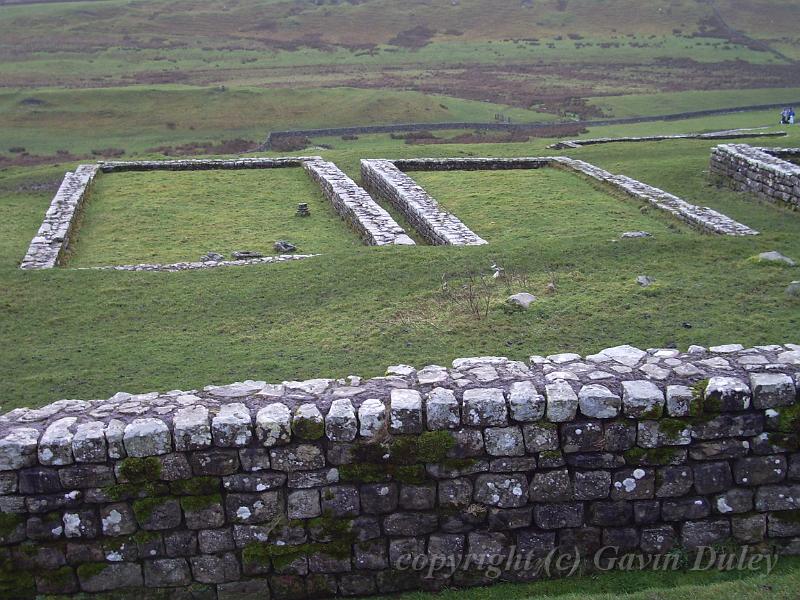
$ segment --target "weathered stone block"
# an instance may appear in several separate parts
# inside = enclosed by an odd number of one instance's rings
[[[629,417],[638,418],[653,419],[658,418],[662,415],[663,407],[665,403],[664,393],[651,381],[644,380],[622,381],[623,393],[622,403],[625,415]]]
[[[231,553],[227,553],[222,555],[202,555],[189,558],[193,578],[200,583],[224,583],[230,581],[237,581],[240,577],[240,566],[235,554]]]
[[[719,519],[708,521],[691,521],[683,524],[681,531],[681,541],[684,548],[691,549],[697,548],[703,546],[710,546],[726,541],[731,535],[730,521]]]
[[[463,397],[464,412],[463,417],[465,425],[482,427],[491,426],[505,426],[508,422],[508,413],[503,390],[495,388],[479,388],[465,391]]]
[[[359,428],[359,433],[362,437],[371,438],[386,430],[386,407],[383,402],[377,399],[367,399],[361,405],[358,410]]]
[[[321,492],[323,513],[336,517],[355,517],[360,515],[360,497],[358,489],[354,486],[345,486],[341,485],[322,488]]]
[[[254,524],[265,523],[273,520],[283,512],[283,500],[280,491],[270,491],[253,494],[227,494],[224,499],[227,518],[229,522],[243,524]]]
[[[716,376],[710,378],[707,386],[705,390],[704,401],[704,409],[708,412],[719,412],[742,411],[750,408],[751,398],[750,388],[739,378],[720,376]]]
[[[177,409],[173,418],[173,433],[175,449],[181,451],[204,449],[210,446],[212,441],[211,428],[209,424],[209,416],[207,408],[200,405]]]
[[[234,450],[213,449],[205,451],[197,451],[189,454],[189,458],[193,473],[198,476],[221,476],[233,474],[237,471],[239,466],[238,453]]]
[[[694,486],[698,494],[711,494],[723,491],[732,485],[732,476],[730,468],[727,462],[707,462],[693,465]]]
[[[170,430],[164,422],[159,419],[151,418],[136,419],[124,427],[123,442],[127,455],[133,457],[145,457],[166,454],[172,451],[172,442]]]
[[[606,419],[615,417],[619,414],[622,404],[621,398],[617,395],[611,392],[607,387],[597,384],[590,384],[582,387],[578,395],[580,410],[583,415],[592,418]]]
[[[323,416],[315,404],[311,403],[300,404],[295,410],[292,421],[292,432],[297,439],[310,441],[317,440],[323,437],[325,428]]]
[[[143,586],[142,568],[138,563],[124,563],[106,564],[90,563],[78,566],[77,573],[81,589],[85,592],[92,593],[110,591],[125,588],[133,588]]]
[[[423,424],[422,416],[422,397],[418,391],[409,389],[393,389],[390,393],[390,418],[389,429],[391,433],[398,434],[416,434],[421,433]]]
[[[44,432],[39,441],[38,454],[39,462],[44,465],[66,465],[74,462],[72,450],[72,443],[73,435],[72,430],[77,420],[77,417],[66,417],[57,420],[50,424]]]
[[[509,405],[512,419],[519,422],[526,423],[537,421],[544,417],[546,406],[546,401],[543,395],[539,394],[532,381],[521,381],[512,384],[509,391]]]
[[[393,536],[420,536],[429,534],[435,531],[438,525],[438,518],[435,514],[425,513],[398,513],[400,512],[389,515],[383,519],[383,527],[386,534]]]
[[[543,423],[539,424],[529,424],[523,426],[523,431],[525,443],[528,452],[534,453],[538,452],[560,450],[559,439],[557,426],[549,423]]]
[[[753,406],[757,409],[766,409],[792,405],[795,401],[796,395],[795,384],[790,376],[782,373],[754,373],[750,375],[750,385],[752,389],[753,397]]]
[[[524,456],[525,452],[525,447],[523,433],[520,427],[516,426],[511,427],[493,428],[486,428],[484,431],[484,442],[487,453],[492,456]]]
[[[559,470],[545,471],[535,473],[530,486],[529,495],[531,502],[556,501],[565,501],[573,499],[573,493],[572,484],[568,469],[561,469]]]
[[[160,559],[143,562],[145,585],[148,587],[157,587],[157,588],[186,586],[191,583],[192,578],[188,563],[184,558],[175,558],[171,559]]]
[[[391,512],[397,508],[398,504],[398,491],[396,483],[387,483],[383,484],[369,484],[361,485],[359,491],[362,512],[369,514],[383,514]]]
[[[682,496],[686,494],[691,490],[693,483],[693,470],[688,466],[667,466],[658,469],[656,473],[656,497],[661,498],[669,498]]]
[[[259,442],[262,446],[270,448],[277,445],[288,444],[291,440],[291,415],[289,409],[286,405],[279,403],[273,403],[259,410],[256,415],[256,435]]]
[[[627,469],[614,473],[611,494],[611,498],[617,500],[637,500],[653,498],[655,494],[655,473],[653,469],[648,469],[639,468],[635,469]]]
[[[737,484],[751,486],[755,486],[773,483],[779,483],[785,479],[788,469],[785,457],[778,455],[770,456],[748,457],[741,458],[734,463],[733,471],[735,480]]]
[[[36,464],[37,458],[37,444],[39,437],[39,433],[36,429],[28,428],[16,428],[0,439],[0,471],[9,471]]]
[[[101,422],[96,421],[78,425],[72,441],[72,448],[74,459],[78,462],[100,463],[107,461],[107,445],[105,435],[105,425]]]
[[[358,423],[354,407],[349,399],[339,399],[333,401],[325,418],[325,432],[328,439],[337,442],[351,442],[356,438],[358,431]]]
[[[133,512],[130,506],[126,503],[115,503],[100,507],[100,519],[103,535],[108,536],[114,536],[129,535],[135,532],[137,527]]]
[[[274,448],[270,451],[270,457],[272,468],[281,471],[307,471],[320,469],[325,467],[325,459],[324,454],[319,446],[308,444],[298,444],[284,447]]]
[[[580,421],[568,423],[561,425],[561,449],[566,453],[589,452],[595,452],[603,450],[605,441],[604,436],[603,425],[597,421]]]
[[[547,419],[552,422],[563,422],[573,420],[576,414],[579,402],[577,396],[569,383],[564,380],[558,380],[545,386],[547,402]]]
[[[580,503],[566,503],[562,504],[539,504],[534,507],[534,521],[537,527],[547,530],[580,527],[583,523],[583,505]]]
[[[606,471],[584,471],[575,473],[574,490],[574,498],[577,500],[592,500],[606,498],[608,497],[611,484],[611,474]]]
[[[709,503],[705,498],[691,497],[683,497],[685,498],[667,499],[662,502],[661,511],[662,519],[668,522],[700,519],[708,516],[711,511]]]

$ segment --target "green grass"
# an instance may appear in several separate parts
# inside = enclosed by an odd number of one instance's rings
[[[689,140],[676,142],[617,144],[572,150],[569,154],[656,185],[698,204],[710,206],[763,232],[755,238],[727,238],[665,228],[670,222],[652,213],[639,215],[637,206],[601,194],[615,211],[626,210],[624,218],[597,235],[511,235],[485,230],[498,240],[484,247],[334,248],[315,259],[296,263],[184,273],[115,273],[58,269],[46,272],[21,272],[16,268],[50,200],[51,193],[15,192],[23,184],[59,178],[65,168],[8,169],[0,180],[0,340],[0,384],[3,410],[22,405],[39,405],[58,399],[104,397],[121,390],[187,389],[251,378],[274,381],[322,376],[379,375],[388,364],[445,364],[459,356],[500,354],[523,360],[530,354],[572,350],[588,353],[623,342],[643,347],[736,342],[750,344],[786,341],[800,328],[800,303],[784,295],[785,286],[799,275],[791,268],[763,268],[746,260],[761,251],[778,250],[791,257],[800,258],[799,215],[707,183],[705,171],[712,142]],[[488,272],[492,261],[523,277],[526,289],[541,298],[528,313],[505,314],[501,299],[507,290],[504,282],[498,286],[489,318],[477,321],[439,293],[443,274],[458,278],[471,271]],[[357,177],[359,158],[366,156],[548,156],[547,139],[522,144],[410,147],[384,136],[369,136],[321,153]],[[659,233],[651,240],[610,241],[630,224]],[[569,222],[559,225],[553,208],[542,216],[542,224],[550,220],[553,234],[571,232]],[[516,193],[557,172],[522,174]],[[569,177],[570,189],[594,198],[598,192],[577,177]],[[667,124],[685,130],[705,129],[713,119]],[[643,273],[657,279],[655,287],[640,289],[634,279]],[[587,203],[585,219],[612,219]],[[757,126],[759,117],[737,116],[741,125]],[[797,145],[800,130],[793,129],[784,144]],[[447,204],[461,195],[437,191]],[[488,224],[471,223],[468,205],[463,217],[480,231]],[[491,174],[505,190],[504,173]],[[556,280],[556,294],[546,293],[549,281]],[[480,193],[473,202],[482,211]]]
[[[433,595],[421,592],[409,593],[398,596],[402,600],[420,600],[434,598],[438,600],[563,600],[615,600],[621,598],[628,600],[682,600],[689,597],[699,600],[717,600],[722,597],[731,600],[747,600],[758,597],[766,597],[776,600],[794,600],[797,596],[797,587],[800,583],[800,560],[794,557],[780,557],[775,572],[767,574],[765,569],[753,572],[744,571],[722,572],[716,570],[700,571],[666,571],[612,572],[563,580],[541,581],[530,583],[499,583],[492,586],[462,590],[449,590]]]
[[[412,177],[448,210],[456,215],[470,228],[492,244],[536,245],[549,241],[563,242],[569,239],[589,238],[599,243],[618,238],[623,231],[647,230],[660,236],[668,236],[676,243],[686,236],[686,231],[669,222],[676,231],[672,234],[666,222],[656,210],[643,215],[639,204],[629,198],[612,196],[607,190],[599,189],[576,174],[549,168],[535,170],[440,172],[414,172]]]
[[[266,255],[276,253],[272,246],[276,240],[286,240],[296,245],[299,253],[319,253],[357,246],[360,242],[337,215],[318,187],[300,167],[235,171],[159,172],[133,172],[99,175],[84,208],[76,240],[67,263],[71,267],[149,262],[162,263],[199,260],[200,256],[210,251],[220,252],[229,258],[233,251],[254,250]],[[294,217],[299,202],[308,202],[312,215],[306,218]]]

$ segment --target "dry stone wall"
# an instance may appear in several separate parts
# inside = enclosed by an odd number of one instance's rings
[[[420,229],[421,233],[433,243],[443,243],[435,240],[442,239],[450,233],[449,229],[440,225],[443,221],[435,216],[438,203],[402,171],[436,171],[534,169],[549,167],[563,168],[580,174],[649,204],[696,228],[709,233],[736,236],[757,235],[758,232],[710,208],[697,206],[660,189],[623,175],[616,175],[584,161],[566,157],[549,157],[489,158],[429,158],[390,160],[362,160],[362,178],[366,187],[376,194],[386,198],[409,218],[410,222]],[[449,243],[459,243],[459,236],[451,236]]]
[[[736,129],[731,130],[703,133],[675,134],[671,135],[637,136],[592,138],[559,141],[548,147],[555,149],[580,148],[584,146],[622,142],[624,143],[670,141],[688,139],[711,140],[775,137],[784,137],[788,134],[783,131],[771,132],[755,131],[751,129]]]
[[[390,160],[361,160],[361,173],[362,181],[368,190],[376,196],[384,198],[401,213],[416,230],[430,243],[436,245],[482,245],[487,243],[471,230],[453,214],[446,211],[427,192],[404,173]]]
[[[571,353],[531,357],[526,363],[499,357],[457,359],[450,368],[393,366],[384,377],[282,382],[249,381],[197,390],[142,394],[119,393],[106,400],[64,400],[36,409],[16,409],[0,417],[0,597],[29,598],[36,594],[112,592],[115,597],[202,598],[291,600],[485,584],[492,578],[486,566],[500,564],[503,579],[524,580],[539,576],[524,559],[580,553],[588,561],[601,546],[654,555],[726,543],[793,554],[800,552],[800,403],[800,345],[745,347],[738,345],[643,350],[621,345],[586,357]],[[505,561],[513,553],[523,561]]]
[[[800,208],[800,166],[784,160],[800,157],[800,150],[788,148],[759,148],[743,144],[724,144],[716,147],[711,152],[710,173],[728,182],[734,189],[753,193],[768,201],[783,203],[793,208]]]
[[[68,244],[73,229],[75,216],[82,204],[89,188],[98,170],[97,165],[81,165],[73,172],[67,172],[47,211],[44,219],[36,235],[32,240],[25,256],[19,267],[26,270],[52,268],[56,266]]]
[[[311,160],[304,163],[304,167],[311,177],[318,183],[338,214],[363,238],[368,245],[415,245],[415,243],[384,209],[378,205],[366,191],[360,187],[333,163],[321,160]]]

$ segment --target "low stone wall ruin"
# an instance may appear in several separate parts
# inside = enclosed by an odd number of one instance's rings
[[[432,243],[464,244],[469,234],[476,235],[467,229],[468,234],[445,219],[435,200],[403,171],[505,170],[510,169],[534,169],[552,167],[573,171],[651,205],[700,230],[710,233],[735,236],[757,235],[758,232],[710,208],[697,206],[660,189],[623,175],[616,175],[586,162],[572,158],[555,156],[551,157],[485,158],[428,158],[389,160],[362,160],[362,179],[367,189],[390,202]]]
[[[318,183],[338,214],[363,238],[368,245],[415,245],[414,241],[408,236],[403,228],[397,224],[387,211],[377,204],[368,193],[345,174],[333,163],[321,160],[304,161],[304,167],[311,177]]]
[[[670,135],[636,136],[591,138],[568,140],[562,140],[550,145],[549,148],[558,149],[580,148],[584,146],[615,143],[625,143],[671,141],[688,139],[711,140],[737,139],[748,138],[784,137],[788,134],[784,131],[755,131],[751,129],[735,129],[731,130],[702,133],[674,134]]]
[[[160,589],[158,598],[260,599],[293,600],[485,584],[492,580],[485,567],[512,553],[523,560],[501,562],[502,580],[528,580],[542,575],[524,568],[526,559],[578,553],[588,561],[599,547],[658,555],[731,542],[760,551],[800,553],[800,402],[800,345],[749,347],[735,345],[646,350],[621,345],[586,357],[570,353],[532,357],[526,362],[490,357],[454,360],[452,368],[391,366],[385,377],[274,383],[251,381],[190,391],[142,394],[119,393],[107,400],[64,400],[36,409],[16,409],[0,417],[0,597],[13,599],[45,594],[113,592],[115,598],[138,597]],[[432,561],[453,566],[428,573]]]
[[[784,159],[800,157],[800,149],[782,148],[760,148],[742,144],[723,144],[714,148],[711,154],[710,173],[729,184],[733,189],[753,193],[766,201],[782,203],[793,208],[800,208],[800,167]]]
[[[90,186],[98,171],[98,165],[81,165],[73,172],[67,172],[47,211],[44,219],[36,235],[31,242],[19,268],[26,270],[54,268],[58,263],[69,242],[73,229],[75,216],[83,203]]]
[[[421,187],[411,178],[400,170],[391,160],[361,160],[361,177],[366,189],[375,196],[383,198],[403,214],[405,218],[420,234],[428,242],[434,245],[482,245],[487,243],[470,229],[454,215],[446,211]]]

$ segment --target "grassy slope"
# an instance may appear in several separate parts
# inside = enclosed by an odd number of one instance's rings
[[[164,263],[197,260],[208,251],[218,251],[229,257],[234,250],[253,250],[265,254],[274,254],[273,243],[278,240],[289,240],[303,253],[328,252],[359,245],[361,240],[344,226],[317,186],[301,168],[246,171],[123,173],[99,178],[84,209],[78,235],[68,265],[72,267],[150,262]],[[312,214],[306,218],[293,217],[299,201],[308,203]]]
[[[588,352],[623,341],[645,346],[735,341],[753,343],[783,341],[800,328],[798,305],[782,293],[789,280],[798,278],[792,269],[752,265],[745,259],[761,251],[774,249],[799,257],[798,215],[707,184],[704,173],[711,143],[696,141],[628,145],[622,144],[575,150],[571,154],[658,185],[698,203],[716,208],[764,232],[755,239],[735,239],[671,232],[640,244],[612,243],[609,234],[521,239],[475,248],[344,248],[304,263],[177,274],[132,274],[65,271],[22,273],[15,268],[49,201],[49,194],[5,192],[0,207],[0,275],[2,279],[0,373],[4,409],[23,404],[41,404],[62,397],[106,396],[120,389],[132,390],[185,388],[255,377],[274,380],[325,375],[378,374],[389,363],[445,363],[460,355],[501,354],[522,358],[531,353],[573,349]],[[508,269],[526,274],[530,291],[543,297],[531,312],[509,316],[497,307],[486,321],[476,321],[442,300],[438,291],[442,275],[487,270],[495,260]],[[440,155],[546,155],[546,139],[527,144],[409,147],[383,136],[372,136],[323,153],[355,174],[361,156]],[[11,191],[24,182],[55,177],[59,169],[43,168],[6,175],[0,186]],[[642,290],[633,280],[642,273],[657,278],[658,285]],[[703,120],[668,125],[689,130],[707,127]],[[543,293],[551,276],[557,279],[558,293],[549,296]],[[558,219],[558,206],[544,207],[543,218]],[[646,215],[651,228],[663,228],[662,220]],[[740,116],[737,125],[759,125]],[[643,216],[636,214],[630,221],[638,227]],[[794,130],[786,145],[799,142]]]
[[[498,112],[511,117],[516,121],[549,120],[552,116],[506,106],[447,97],[427,96],[418,92],[366,90],[348,88],[318,89],[268,90],[255,88],[220,89],[184,86],[132,86],[134,87],[79,90],[45,89],[0,92],[0,137],[4,141],[0,153],[15,145],[25,147],[31,154],[52,154],[61,148],[77,155],[112,147],[141,154],[160,146],[235,138],[262,141],[269,131],[298,127],[308,128],[361,125],[366,114],[373,123],[386,123],[450,121],[492,121]]]

